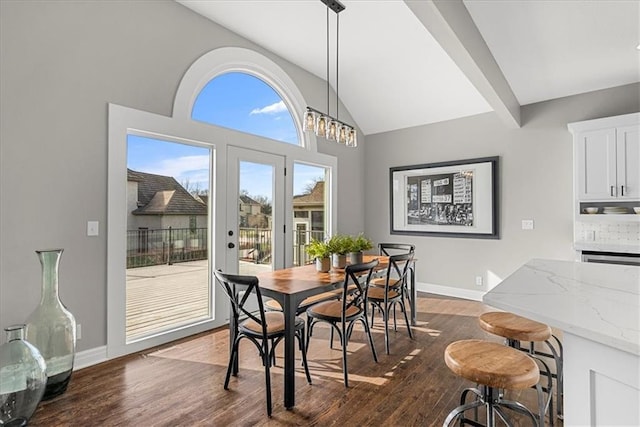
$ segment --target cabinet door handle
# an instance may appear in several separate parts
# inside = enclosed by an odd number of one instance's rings
[[[621,196],[624,196],[624,185],[621,185]]]
[[[616,196],[614,194],[614,188],[615,188],[614,186],[610,186],[610,193],[611,197],[612,197]]]

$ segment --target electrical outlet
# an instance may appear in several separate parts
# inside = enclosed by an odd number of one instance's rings
[[[87,224],[87,236],[98,236],[99,234],[99,222],[97,221],[88,221]]]
[[[475,284],[478,286],[483,286],[483,277],[481,276],[476,276],[475,279]]]
[[[76,327],[76,339],[79,340],[82,338],[82,328],[81,324],[77,324]]]
[[[522,230],[533,230],[534,228],[534,220],[522,220]]]

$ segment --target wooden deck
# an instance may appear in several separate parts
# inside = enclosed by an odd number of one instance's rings
[[[207,319],[211,316],[211,299],[209,294],[208,265],[207,260],[127,269],[126,326],[126,336],[129,341],[165,331],[194,322]],[[258,265],[250,263],[242,263],[240,270],[242,274],[254,274],[265,269],[270,269],[269,265]]]

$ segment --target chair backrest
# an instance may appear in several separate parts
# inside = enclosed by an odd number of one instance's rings
[[[414,255],[413,251],[405,254],[393,255],[389,257],[389,266],[386,273],[386,286],[389,286],[391,276],[393,275],[398,280],[394,287],[401,287],[401,289],[404,289],[406,283],[408,271],[411,264],[413,260]]]
[[[370,282],[374,269],[380,263],[376,258],[372,261],[367,263],[348,265],[345,269],[345,275],[342,299],[342,317],[344,318],[348,308],[353,306],[366,307],[367,296]],[[350,283],[356,285],[350,289]]]
[[[379,250],[379,254],[382,255],[389,256],[402,253],[415,253],[415,247],[413,244],[399,243],[379,243],[378,246]]]
[[[267,337],[267,326],[265,318],[265,312],[261,295],[258,278],[254,276],[249,276],[226,274],[218,270],[214,272],[216,280],[220,285],[230,301],[232,313],[237,326],[240,318],[246,316],[261,325],[264,339]],[[258,305],[258,314],[248,308],[248,304],[251,294],[255,295]]]

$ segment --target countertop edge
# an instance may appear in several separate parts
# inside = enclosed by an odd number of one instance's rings
[[[483,297],[483,303],[492,307],[514,313],[527,318],[547,324],[566,333],[569,333],[595,342],[604,345],[629,353],[636,356],[640,356],[640,344],[635,344],[625,340],[616,339],[616,338],[572,325],[554,318],[548,317],[536,311],[526,310],[519,306],[518,307],[506,304],[502,301],[492,301],[492,296],[487,293]]]

